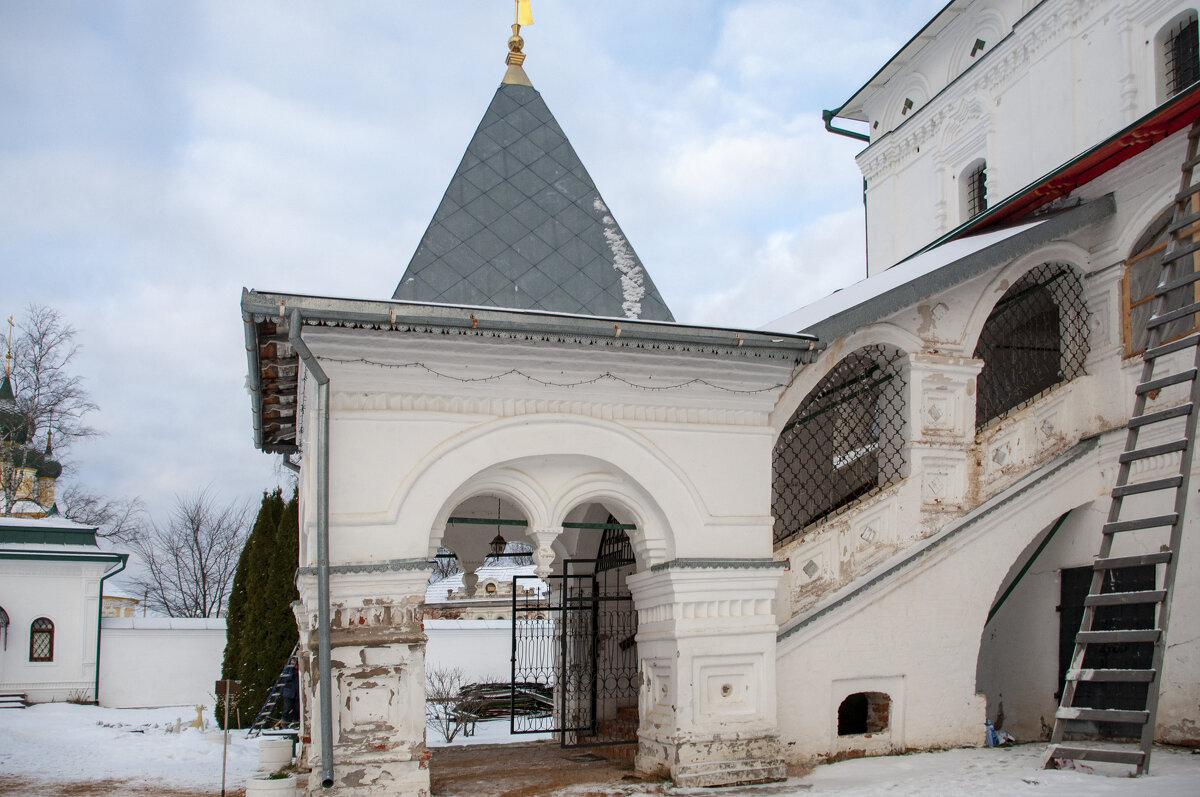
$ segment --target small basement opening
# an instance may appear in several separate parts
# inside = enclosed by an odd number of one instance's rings
[[[881,732],[888,729],[890,717],[890,697],[884,692],[861,692],[849,695],[843,700],[838,709],[838,735],[842,736]]]

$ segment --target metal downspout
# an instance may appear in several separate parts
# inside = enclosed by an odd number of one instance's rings
[[[833,127],[832,122],[836,118],[837,110],[822,110],[822,117],[826,131],[861,141],[870,142],[870,136],[862,133],[841,128]]]
[[[288,339],[298,356],[317,383],[317,553],[319,709],[320,719],[322,788],[331,788],[333,783],[332,708],[330,661],[329,535],[329,378],[301,337],[301,319],[299,310],[294,310],[290,315]]]
[[[101,643],[101,631],[103,612],[103,585],[107,579],[120,573],[125,569],[128,559],[128,554],[115,554],[121,558],[116,570],[111,570],[102,575],[99,582],[98,599],[97,632],[94,689],[94,703],[99,706],[100,665]]]

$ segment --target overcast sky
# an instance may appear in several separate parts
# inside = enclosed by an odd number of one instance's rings
[[[30,302],[57,307],[80,334],[78,367],[101,410],[90,419],[105,435],[75,448],[72,477],[105,494],[141,497],[160,519],[174,496],[209,487],[224,500],[250,500],[280,479],[276,459],[253,450],[239,302],[241,288],[389,299],[504,72],[511,0],[280,0],[0,1],[0,311],[19,315]],[[944,0],[533,0],[534,26],[524,29],[527,73],[557,118],[679,321],[756,327],[865,275],[861,177],[852,159],[862,144],[824,132],[819,111],[838,107],[941,8]]]

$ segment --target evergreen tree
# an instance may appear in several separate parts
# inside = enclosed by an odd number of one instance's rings
[[[254,526],[239,559],[226,615],[227,627],[227,641],[222,669],[222,678],[241,682],[241,688],[230,704],[230,723],[233,728],[250,724],[265,700],[270,682],[264,690],[258,686],[262,679],[258,672],[263,668],[260,630],[257,626],[260,602],[257,598],[267,589],[271,565],[270,550],[274,545],[284,507],[281,489],[265,493]],[[224,707],[219,699],[216,711],[218,724],[224,721]],[[294,570],[296,560],[294,556],[289,567]]]

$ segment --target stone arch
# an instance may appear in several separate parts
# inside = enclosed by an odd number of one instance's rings
[[[702,526],[708,514],[699,493],[681,468],[645,438],[628,429],[604,421],[574,416],[547,415],[534,418],[509,418],[482,425],[439,445],[423,460],[422,467],[400,485],[392,499],[388,512],[392,525],[399,525],[400,509],[404,507],[405,527],[415,532],[422,527],[428,532],[428,556],[436,552],[445,520],[460,500],[485,490],[501,492],[527,511],[531,527],[550,527],[564,516],[559,493],[591,474],[604,473],[609,480],[609,493],[623,497],[641,520],[636,546],[644,568],[675,556],[674,528],[694,528]],[[547,474],[547,470],[557,472],[550,490],[536,476]]]
[[[909,356],[903,349],[877,343],[852,350],[837,360],[805,396],[777,436],[772,450],[772,511],[775,521],[773,539],[776,546],[787,542],[811,524],[854,505],[864,497],[906,476],[905,442],[911,403],[909,392]]]
[[[908,75],[887,104],[887,110],[884,117],[887,130],[894,130],[924,106],[932,95],[929,82],[925,76],[919,72],[913,71]]]
[[[770,418],[773,434],[777,437],[802,401],[812,390],[846,354],[870,345],[885,345],[899,350],[908,356],[923,349],[923,341],[915,334],[889,323],[878,323],[855,331],[830,343],[817,362],[801,370],[797,377],[785,390],[777,401]]]

